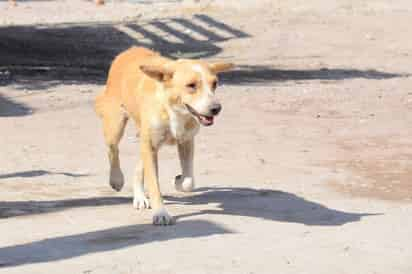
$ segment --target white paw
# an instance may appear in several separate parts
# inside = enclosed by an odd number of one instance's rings
[[[171,225],[175,223],[175,221],[173,217],[167,212],[165,208],[161,207],[163,208],[157,209],[153,216],[153,224],[156,225]]]
[[[148,209],[150,208],[150,204],[148,199],[146,198],[144,194],[142,195],[138,195],[133,198],[133,207],[136,209],[141,210]]]
[[[194,179],[191,177],[184,177],[181,175],[177,175],[174,180],[175,189],[178,191],[185,192],[189,192],[193,191],[194,187]]]
[[[120,191],[122,188],[124,184],[124,177],[122,171],[121,172],[120,168],[112,168],[110,171],[110,184],[113,189],[117,191]]]

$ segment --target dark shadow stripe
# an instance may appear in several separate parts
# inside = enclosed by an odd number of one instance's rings
[[[208,24],[208,25],[216,27],[218,29],[220,29],[230,33],[236,37],[238,38],[242,38],[251,37],[248,34],[240,30],[235,29],[224,23],[217,21],[214,19],[206,15],[201,14],[198,14],[194,15],[195,18],[200,20]]]
[[[164,31],[176,37],[182,41],[183,42],[189,43],[193,43],[193,42],[197,43],[202,42],[198,40],[189,35],[182,32],[176,29],[175,29],[164,23],[159,21],[153,21],[155,22],[151,22],[151,24],[159,29]]]
[[[199,25],[193,23],[188,20],[181,18],[174,18],[171,20],[183,26],[204,36],[208,38],[209,41],[218,42],[227,40],[225,37],[221,36]]]

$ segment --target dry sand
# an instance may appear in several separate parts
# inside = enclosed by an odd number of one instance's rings
[[[98,8],[91,2],[75,0],[71,1],[21,1],[12,9],[5,0],[0,2],[0,273],[108,273],[308,273],[319,274],[341,273],[412,274],[412,203],[412,80],[411,75],[412,33],[412,3],[405,1],[328,1],[147,1],[143,3],[114,1]],[[197,139],[196,156],[197,191],[186,195],[175,192],[170,182],[179,171],[175,148],[165,146],[160,155],[160,172],[162,187],[169,209],[179,220],[174,227],[152,227],[150,211],[137,212],[131,206],[131,180],[138,153],[134,127],[128,128],[121,146],[121,162],[128,181],[122,193],[113,193],[107,181],[108,164],[99,121],[92,109],[93,99],[102,88],[110,62],[116,54],[133,45],[148,46],[170,56],[196,57],[236,62],[238,69],[222,76],[219,92],[224,107],[213,128],[202,129]]]

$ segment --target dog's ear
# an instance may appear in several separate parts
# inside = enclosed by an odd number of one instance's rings
[[[233,68],[234,68],[235,65],[231,63],[217,62],[219,63],[213,63],[209,65],[210,68],[212,72],[216,74],[222,72],[230,70]]]
[[[159,81],[166,81],[172,78],[174,71],[170,68],[160,65],[141,65],[140,68],[140,70],[150,77],[155,79]]]

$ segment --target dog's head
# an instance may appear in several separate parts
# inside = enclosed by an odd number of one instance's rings
[[[144,73],[162,83],[168,99],[168,104],[173,111],[191,115],[195,117],[199,123],[205,126],[209,126],[213,124],[214,120],[214,116],[218,115],[222,107],[215,95],[215,91],[218,85],[218,79],[217,74],[230,69],[234,66],[229,63],[215,63],[209,64],[203,61],[182,59],[162,65],[143,65],[140,68]]]

